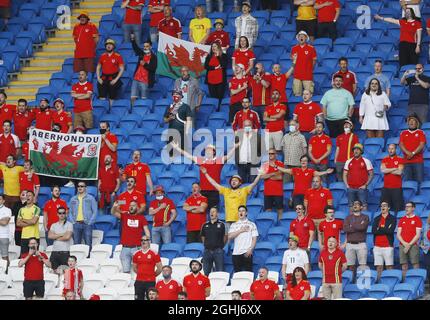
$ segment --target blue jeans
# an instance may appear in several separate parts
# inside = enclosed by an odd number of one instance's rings
[[[158,42],[158,28],[156,27],[150,27],[150,39],[153,45]]]
[[[148,84],[135,80],[133,80],[131,90],[131,97],[135,97],[143,99],[146,99],[148,96]]]
[[[136,43],[139,45],[141,44],[141,40],[142,26],[141,24],[123,24],[124,38],[124,42],[130,42],[130,34],[132,33],[134,34]]]
[[[137,247],[131,247],[133,248],[125,247],[123,245],[123,247],[120,254],[120,260],[122,265],[123,273],[129,273],[131,272],[131,268],[132,260],[134,253],[138,251],[139,248]]]
[[[420,183],[423,181],[424,171],[424,164],[422,163],[407,163],[409,164],[404,164],[404,169],[403,174],[404,172],[403,179],[406,180],[414,180]]]
[[[215,263],[215,270],[213,271],[224,271],[224,250],[220,248],[213,250],[205,249],[203,255],[202,261],[203,265],[204,273],[207,276],[211,272],[213,268],[213,264]]]
[[[171,243],[171,238],[172,238],[171,234],[171,230],[170,226],[166,227],[153,227],[152,230],[152,243],[158,244],[159,245],[164,244]]]
[[[92,225],[88,225],[84,223],[79,223],[77,222],[73,224],[73,238],[74,244],[81,244],[83,239],[85,244],[90,246],[89,247],[91,252],[92,244],[92,233],[93,227]]]
[[[219,3],[218,4],[218,12],[223,12],[223,10],[224,0],[206,0],[206,9],[208,13],[211,13],[212,11],[212,4],[215,2]]]
[[[349,188],[348,190],[347,188],[348,198],[348,203],[350,207],[352,207],[354,201],[358,200],[362,202],[363,206],[367,206],[368,189],[355,189]]]

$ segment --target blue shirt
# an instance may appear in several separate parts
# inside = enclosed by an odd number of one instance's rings
[[[365,82],[365,88],[367,88],[370,82],[373,78],[375,78],[380,82],[381,88],[382,91],[386,91],[386,89],[390,89],[391,88],[391,84],[389,79],[388,78],[388,77],[381,73],[379,74],[374,74],[368,77]]]

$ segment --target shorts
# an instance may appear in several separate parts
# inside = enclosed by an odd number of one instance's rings
[[[418,264],[419,262],[420,251],[418,246],[419,245],[415,244],[411,247],[407,253],[404,253],[404,246],[401,244],[399,244],[399,252],[400,264],[407,264],[409,259],[410,264]]]
[[[0,253],[2,258],[7,258],[9,254],[9,239],[7,238],[1,238],[0,241]]]
[[[122,84],[121,80],[120,79],[113,85],[111,85],[109,80],[103,80],[101,85],[98,81],[97,84],[98,88],[99,98],[108,98],[114,101],[117,97]]]
[[[74,72],[77,73],[81,71],[86,71],[88,74],[89,72],[94,73],[95,71],[95,69],[94,58],[74,58],[73,69]]]
[[[24,297],[27,298],[32,298],[34,294],[39,298],[43,298],[44,297],[45,289],[45,281],[43,280],[24,280],[23,285],[23,289]]]
[[[293,81],[293,85],[292,90],[293,88],[293,94],[296,96],[302,96],[303,92],[303,90],[308,90],[312,93],[314,93],[314,82],[310,80],[304,80],[294,79]]]
[[[131,90],[131,97],[141,98],[142,99],[146,99],[148,96],[148,84],[135,80],[133,80]]]
[[[266,130],[265,138],[265,142],[269,149],[272,148],[276,149],[277,151],[281,151],[282,149],[282,140],[284,135],[282,131],[272,132],[267,132]]]
[[[324,299],[329,300],[333,299],[337,299],[342,298],[342,283],[325,283],[323,284],[322,285],[322,290]]]
[[[366,265],[367,261],[367,255],[368,251],[366,242],[362,242],[362,243],[355,244],[347,243],[346,246],[346,250],[345,254],[347,259],[347,265],[350,266],[355,266],[356,262],[356,258],[358,258],[358,264],[361,265]]]
[[[305,31],[310,37],[314,37],[316,36],[317,24],[317,19],[314,19],[310,20],[296,20],[296,34],[300,31]]]
[[[376,247],[376,245],[373,249],[374,261],[374,265],[377,266],[384,266],[384,264],[387,266],[393,266],[394,264],[394,248],[392,247]]]
[[[85,129],[89,129],[93,128],[93,114],[91,110],[88,111],[76,113],[74,115],[74,128],[80,127],[84,127]]]
[[[58,267],[63,265],[66,266],[68,265],[68,259],[70,255],[70,252],[68,251],[52,251],[50,258],[50,261],[52,265],[52,269],[54,270],[58,269]]]
[[[284,208],[283,200],[283,196],[264,196],[264,209],[266,210],[276,208],[274,209],[280,210]]]

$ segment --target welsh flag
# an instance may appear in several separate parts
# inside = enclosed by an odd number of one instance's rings
[[[210,50],[210,46],[208,45],[195,44],[195,43],[179,39],[160,32],[159,36],[157,58],[158,59],[157,74],[177,79],[180,75],[180,67],[184,66],[188,67],[192,76],[198,78],[204,74],[205,74],[204,63],[206,57]]]
[[[98,178],[98,172],[99,156],[101,145],[101,135],[66,134],[36,129],[31,129],[29,142],[30,148],[30,158],[32,161],[35,172],[40,175],[64,178],[68,178],[86,180],[94,180]]]

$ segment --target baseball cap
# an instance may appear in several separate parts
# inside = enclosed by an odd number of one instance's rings
[[[53,104],[55,107],[56,102],[61,102],[64,106],[65,103],[63,99],[59,98],[58,98],[54,100]]]
[[[354,127],[353,122],[349,120],[345,120],[344,123],[345,125],[347,123],[351,125],[351,127]]]
[[[111,44],[115,46],[116,46],[116,44],[115,40],[108,38],[105,42],[105,47],[107,44]]]
[[[232,179],[236,178],[237,179],[238,179],[241,184],[242,182],[242,178],[238,175],[234,175],[230,178],[229,183],[231,183]]]
[[[224,20],[222,18],[218,18],[215,20],[214,27],[219,23],[220,25],[221,23],[224,28]]]
[[[251,8],[251,3],[248,1],[243,1],[242,4],[243,7],[245,5],[248,6],[251,10],[252,6]]]
[[[238,64],[235,65],[239,67],[243,70],[245,70],[245,66],[243,64],[240,63]]]
[[[183,94],[181,90],[180,90],[174,89],[176,90],[172,90],[172,95],[176,94],[181,96],[182,98],[183,96]]]
[[[289,238],[289,239],[294,241],[298,243],[299,241],[299,240],[298,236],[294,235],[290,235]]]
[[[361,143],[357,143],[353,146],[353,150],[356,149],[360,149],[362,153],[364,150],[364,148],[362,144]]]
[[[159,185],[155,187],[157,188],[154,189],[154,193],[157,192],[161,192],[165,193],[163,186]]]

